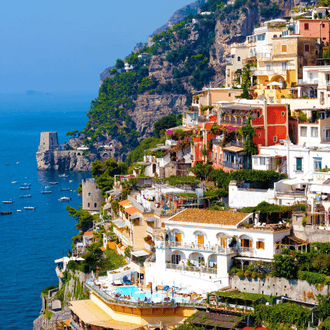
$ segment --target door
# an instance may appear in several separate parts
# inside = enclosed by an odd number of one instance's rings
[[[181,233],[175,233],[175,242],[181,242]]]
[[[203,245],[204,243],[204,235],[198,235],[198,244],[199,244]]]

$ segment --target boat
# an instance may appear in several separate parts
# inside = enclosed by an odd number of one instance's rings
[[[69,180],[69,183],[72,183],[73,181],[74,180]]]
[[[10,201],[1,201],[5,204],[13,204],[13,201],[9,200]]]
[[[3,212],[0,212],[0,215],[8,215],[12,214],[12,211],[7,211]]]
[[[70,191],[70,188],[61,188],[60,191]]]
[[[49,182],[49,184],[54,185],[58,184],[58,182]]]
[[[32,206],[28,206],[23,208],[26,210],[35,210],[36,208]]]
[[[45,189],[52,188],[49,186],[45,186]]]
[[[21,190],[29,190],[30,188],[30,186],[23,186],[18,188]]]
[[[19,160],[18,162],[17,160],[16,164],[20,164]]]
[[[58,200],[61,202],[66,202],[71,200],[71,198],[69,197],[62,197]]]
[[[31,186],[31,183],[25,183],[22,185],[27,186]]]
[[[22,210],[18,209],[17,212],[22,212]]]
[[[41,191],[42,194],[51,194],[53,192],[51,191]]]
[[[27,198],[32,197],[32,194],[27,194],[29,195],[20,195],[19,198]]]
[[[63,178],[68,177],[70,176],[66,174],[61,174],[57,176],[60,177],[65,177]]]
[[[18,181],[13,181],[10,183],[14,184],[18,183]]]

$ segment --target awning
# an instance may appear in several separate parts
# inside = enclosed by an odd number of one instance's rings
[[[144,220],[148,221],[146,222],[152,222],[158,220],[158,218],[154,216],[152,217],[150,217]]]
[[[137,215],[132,215],[131,217],[132,221],[134,219],[139,218],[142,216],[139,214],[135,214]]]
[[[235,146],[229,146],[231,147],[226,147],[222,149],[225,151],[227,151],[236,153],[244,151],[244,148]]]
[[[90,300],[82,300],[80,301],[70,301],[71,306],[68,306],[83,322],[89,325],[93,325],[105,328],[128,330],[138,329],[142,326],[125,322],[120,322],[113,319],[102,309],[94,302]]]
[[[124,221],[121,219],[115,219],[117,220],[113,220],[112,222],[116,227],[121,228],[125,227],[126,225],[125,221]]]
[[[319,185],[313,184],[310,186],[310,190],[311,192],[324,193],[330,194],[330,186],[328,185]]]
[[[141,257],[146,256],[150,254],[150,252],[148,252],[145,250],[137,250],[139,251],[135,251],[131,253],[133,256],[137,257]]]

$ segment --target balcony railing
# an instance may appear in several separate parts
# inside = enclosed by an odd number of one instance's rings
[[[230,162],[222,161],[224,162],[220,162],[221,165],[227,168],[233,169],[236,170],[243,169],[245,168],[245,164],[238,164]]]
[[[217,269],[215,268],[209,268],[205,266],[199,266],[201,267],[195,266],[187,266],[182,264],[180,265],[168,263],[166,265],[166,269],[172,269],[182,271],[196,272],[212,274],[217,274]]]
[[[173,308],[177,307],[177,303],[169,302],[154,303],[150,303],[142,301],[134,301],[115,297],[106,293],[106,292],[100,289],[91,282],[87,281],[86,280],[85,285],[86,287],[103,300],[112,305],[116,305],[128,307],[139,308]]]
[[[168,241],[157,241],[155,245],[161,248],[178,248],[197,251],[205,251],[222,254],[226,254],[235,253],[236,251],[234,248],[218,246],[218,245],[199,244],[191,243],[180,242]]]

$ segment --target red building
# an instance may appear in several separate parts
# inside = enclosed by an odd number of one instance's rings
[[[321,42],[326,43],[326,42],[330,43],[330,20],[304,19],[299,19],[297,23],[298,24],[298,28],[296,32],[298,34],[307,37],[319,38]]]

